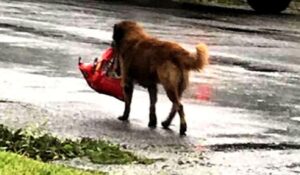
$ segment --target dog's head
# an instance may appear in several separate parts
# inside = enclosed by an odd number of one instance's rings
[[[122,22],[115,24],[113,30],[113,35],[112,37],[113,41],[112,45],[116,46],[114,47],[119,47],[123,39],[125,38],[138,36],[144,33],[143,30],[143,29],[137,22],[131,21],[122,21]]]

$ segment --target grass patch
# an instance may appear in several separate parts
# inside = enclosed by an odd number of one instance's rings
[[[99,172],[83,171],[61,165],[48,164],[30,159],[23,156],[12,153],[0,151],[0,174],[3,175],[18,175],[22,174],[23,175],[104,175],[104,173]]]
[[[20,129],[13,131],[4,126],[0,124],[0,150],[5,151],[9,151],[23,155],[33,159],[44,161],[44,162],[56,160],[64,160],[73,158],[78,157],[88,157],[93,163],[102,164],[128,164],[133,163],[146,164],[150,164],[155,161],[152,159],[142,158],[135,155],[131,152],[124,150],[120,149],[119,145],[112,144],[106,141],[98,140],[94,140],[89,138],[85,138],[78,140],[74,141],[69,139],[61,140],[48,134],[44,133],[34,134],[34,132],[28,132]]]

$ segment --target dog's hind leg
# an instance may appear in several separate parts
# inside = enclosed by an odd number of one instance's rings
[[[173,104],[170,112],[166,120],[162,122],[162,124],[163,128],[168,129],[177,112],[179,113],[180,119],[180,135],[185,135],[187,128],[183,106],[180,102],[181,97],[187,85],[188,76],[188,72],[180,72],[179,75],[177,71],[177,73],[174,72],[170,74],[174,74],[173,76],[169,76],[169,78],[164,79],[160,79],[166,91],[168,97]],[[175,81],[174,77],[178,77]]]
[[[182,71],[181,81],[179,81],[178,89],[179,99],[181,99],[183,93],[187,86],[189,77],[189,73],[186,71]],[[187,131],[187,126],[185,118],[185,114],[184,111],[183,106],[180,102],[179,104],[179,108],[178,112],[180,117],[180,135],[185,135],[186,129]]]
[[[155,85],[148,87],[148,90],[150,98],[150,106],[149,121],[148,126],[151,128],[155,128],[157,124],[156,110],[155,105],[157,101],[157,86]]]
[[[179,106],[178,114],[179,112],[180,120],[180,135],[186,135],[185,133],[187,129],[187,125],[186,123],[185,116],[183,108],[183,106],[181,103]]]
[[[125,108],[123,114],[123,116],[121,116],[117,119],[124,121],[128,120],[129,115],[130,111],[130,109],[132,97],[134,86],[132,81],[126,81],[123,89],[125,97]]]
[[[173,104],[170,112],[167,119],[164,121],[162,123],[163,128],[168,129],[168,128],[175,116],[176,112],[178,112],[180,117],[180,135],[185,135],[185,133],[187,129],[186,121],[185,120],[185,116],[183,108],[183,105],[180,103],[178,93],[173,89],[168,89],[170,90],[165,90],[167,91],[167,95],[172,102]]]
[[[164,71],[159,71],[159,75],[160,81],[164,88],[168,97],[173,104],[170,112],[166,120],[161,123],[164,129],[169,129],[169,125],[170,125],[174,117],[178,110],[178,103],[179,103],[178,99],[177,86],[173,84],[178,84],[176,83],[172,83],[173,81],[177,82],[176,78],[175,77],[178,75],[170,73],[165,74]],[[174,79],[172,81],[172,76]]]
[[[169,129],[169,125],[170,125],[173,119],[174,118],[177,111],[176,108],[177,107],[173,104],[170,112],[166,120],[161,123],[164,129]]]

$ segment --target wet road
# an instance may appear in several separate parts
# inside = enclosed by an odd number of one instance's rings
[[[16,127],[21,127],[37,124],[54,133],[66,137],[80,137],[85,136],[110,139],[137,151],[145,150],[146,154],[171,157],[170,164],[176,162],[177,166],[170,165],[164,171],[177,174],[194,174],[195,170],[206,168],[208,174],[300,174],[299,150],[300,136],[300,16],[287,14],[275,16],[258,16],[247,11],[228,10],[215,12],[210,11],[196,12],[185,10],[158,9],[94,2],[85,3],[78,1],[22,1],[0,0],[0,122]],[[148,94],[139,86],[134,93],[131,120],[128,124],[121,123],[115,119],[122,111],[124,104],[110,97],[97,94],[87,86],[77,68],[77,59],[80,54],[86,61],[90,61],[108,47],[111,40],[113,24],[124,19],[130,19],[140,21],[150,33],[160,38],[177,41],[192,52],[199,41],[206,42],[210,48],[212,63],[206,70],[200,73],[192,72],[190,87],[183,96],[188,126],[188,137],[182,138],[178,136],[178,118],[174,122],[172,133],[159,128],[152,130],[147,129],[148,115]],[[176,146],[182,149],[196,149],[195,155],[200,151],[205,151],[206,160],[197,161],[191,166],[179,166],[178,159],[190,157],[177,150]],[[157,111],[159,121],[163,121],[172,105],[161,91]]]

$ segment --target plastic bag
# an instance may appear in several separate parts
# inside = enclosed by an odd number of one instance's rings
[[[94,90],[99,93],[109,95],[114,97],[122,101],[124,101],[124,97],[123,92],[121,85],[121,78],[117,76],[116,77],[116,72],[112,69],[113,65],[113,49],[111,48],[107,48],[109,49],[105,50],[101,57],[101,59],[95,59],[93,63],[83,63],[81,62],[81,58],[79,58],[78,66],[86,81],[89,86]]]

